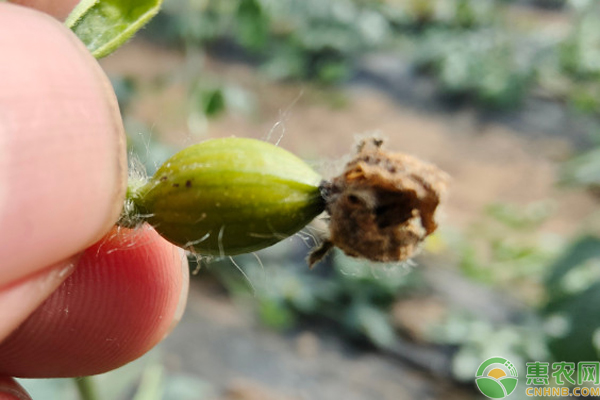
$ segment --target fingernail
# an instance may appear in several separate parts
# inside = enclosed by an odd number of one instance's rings
[[[76,263],[80,256],[78,255],[67,260],[55,264],[31,276],[4,287],[0,288],[0,309],[3,310],[0,327],[0,342],[6,337],[24,321],[74,270]]]
[[[187,302],[189,289],[189,266],[186,253],[182,248],[176,248],[177,255],[181,261],[182,286],[181,288],[180,295],[174,315],[173,319],[165,335],[165,337],[169,335],[177,325],[180,321],[184,313]]]

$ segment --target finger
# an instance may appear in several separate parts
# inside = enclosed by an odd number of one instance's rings
[[[0,377],[0,400],[31,400],[30,396],[26,392],[19,384],[12,379],[4,377]]]
[[[0,212],[0,287],[68,258],[96,241],[109,230],[118,217],[126,183],[125,139],[116,100],[107,79],[94,59],[72,33],[51,17],[23,7],[0,3],[0,47],[2,54],[0,65]]]
[[[0,375],[27,377],[59,377],[91,375],[114,369],[142,355],[161,340],[181,317],[187,295],[188,272],[186,260],[181,251],[164,240],[151,228],[141,228],[135,231],[124,229],[114,230],[104,239],[84,252],[80,259],[74,272],[31,316],[0,345]]]
[[[57,263],[50,267],[32,275],[10,284],[0,289],[0,309],[2,312],[0,315],[0,343],[4,339],[32,313],[70,274],[73,270],[79,257],[75,256],[65,261]]]
[[[80,0],[9,0],[13,3],[21,5],[28,7],[34,8],[45,13],[49,14],[62,21],[64,21],[73,8],[74,8]]]

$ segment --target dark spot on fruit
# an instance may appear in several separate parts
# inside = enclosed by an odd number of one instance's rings
[[[167,176],[162,176],[160,179],[161,182],[163,182],[167,180],[168,179]]]
[[[178,188],[180,186],[179,183],[174,183],[172,186],[176,188]]]
[[[189,188],[193,185],[192,184],[191,180],[187,180],[185,185],[186,185],[187,188]]]

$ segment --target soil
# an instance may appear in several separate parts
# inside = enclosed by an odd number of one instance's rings
[[[294,332],[283,335],[260,326],[228,298],[220,295],[208,283],[197,281],[192,283],[188,307],[181,323],[161,345],[166,367],[173,372],[178,372],[201,377],[222,390],[222,400],[417,400],[443,399],[448,400],[468,400],[476,397],[470,388],[459,387],[446,378],[435,377],[417,370],[412,366],[374,352],[362,351],[341,341],[334,331],[315,330]]]

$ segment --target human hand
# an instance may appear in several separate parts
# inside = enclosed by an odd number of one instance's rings
[[[150,228],[133,231],[113,228],[121,209],[127,178],[125,138],[115,97],[109,82],[95,60],[73,34],[58,21],[38,11],[0,2],[0,400],[29,398],[11,377],[61,377],[90,375],[114,369],[144,354],[168,333],[181,316],[187,295],[187,263],[181,251],[161,238]],[[28,3],[63,19],[77,1],[37,1]]]

